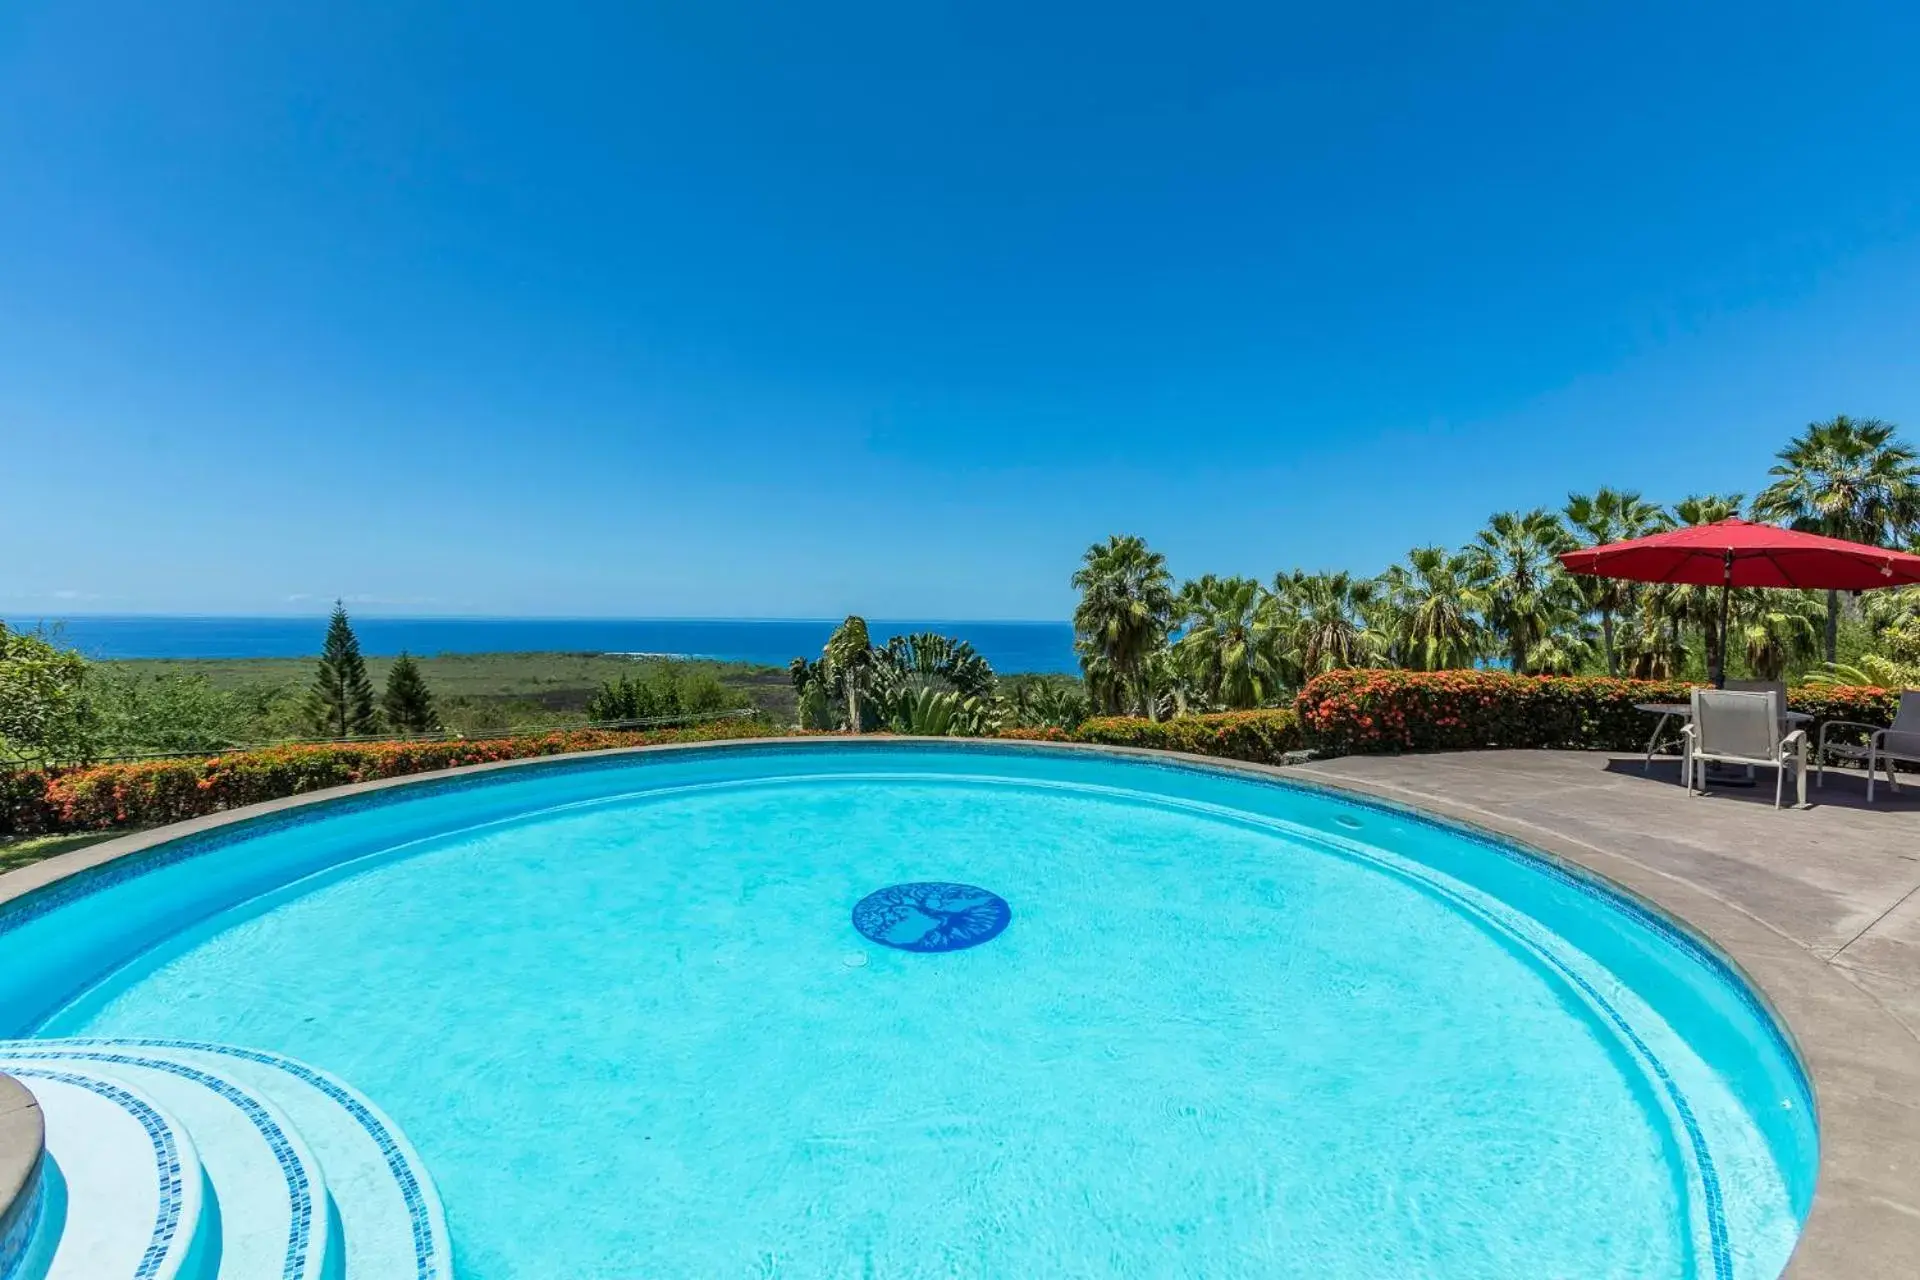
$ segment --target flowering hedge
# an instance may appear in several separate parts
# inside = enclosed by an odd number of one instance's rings
[[[1110,717],[1090,719],[1073,732],[1056,728],[1007,730],[999,736],[1019,740],[1068,741],[1179,751],[1223,758],[1272,763],[1304,745],[1297,716],[1286,708],[1182,716],[1161,722],[1135,717]]]
[[[1329,672],[1310,682],[1295,701],[1300,723],[1310,745],[1326,754],[1344,754],[1496,748],[1553,748],[1622,751],[1643,751],[1654,722],[1634,705],[1649,702],[1686,703],[1693,686],[1683,682],[1626,680],[1601,677],[1541,677],[1472,670],[1432,672],[1358,669]],[[1844,719],[1884,725],[1891,721],[1898,695],[1882,689],[1808,686],[1789,690],[1788,707],[1815,716],[1808,735],[1814,738],[1825,719]]]
[[[765,736],[781,732],[755,720],[734,720],[650,731],[575,730],[497,739],[288,746],[202,757],[99,766],[55,774],[23,773],[0,779],[0,820],[17,832],[68,831],[160,824],[335,786],[482,763],[633,746]]]

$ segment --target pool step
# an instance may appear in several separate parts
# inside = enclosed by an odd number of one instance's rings
[[[284,1056],[226,1045],[144,1039],[72,1039],[0,1043],[0,1067],[38,1091],[27,1071],[49,1069],[90,1074],[152,1093],[197,1140],[218,1202],[220,1252],[217,1270],[190,1280],[451,1280],[451,1253],[438,1196],[421,1161],[397,1128],[363,1096],[331,1075]],[[93,1280],[141,1273],[93,1272]]]
[[[197,1150],[182,1123],[151,1098],[122,1082],[60,1064],[32,1062],[5,1065],[36,1097],[46,1126],[42,1181],[43,1208],[38,1240],[28,1248],[24,1280],[103,1280],[107,1277],[138,1277],[142,1280],[200,1280],[211,1275],[206,1263],[217,1254],[218,1221]]]

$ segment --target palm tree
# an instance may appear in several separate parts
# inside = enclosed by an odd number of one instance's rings
[[[1843,415],[1811,425],[1777,454],[1779,461],[1768,473],[1776,480],[1755,499],[1755,514],[1761,518],[1786,522],[1793,528],[1878,546],[1898,546],[1920,526],[1920,457],[1895,435],[1895,425],[1875,419],[1854,420]],[[1828,591],[1824,657],[1829,663],[1836,660],[1840,606],[1840,592]]]
[[[1783,680],[1791,662],[1811,657],[1817,651],[1819,606],[1806,592],[1772,589],[1745,589],[1732,592],[1729,610],[1729,647],[1739,646],[1750,675],[1758,679]]]
[[[849,615],[832,634],[825,647],[822,664],[829,676],[843,685],[847,703],[848,732],[858,735],[861,731],[861,696],[865,691],[874,662],[874,654],[867,626],[862,617]]]
[[[1276,651],[1278,638],[1273,611],[1266,607],[1265,592],[1257,580],[1244,577],[1221,579],[1211,576],[1187,584],[1181,594],[1181,615],[1185,631],[1175,646],[1176,654],[1207,702],[1233,709],[1260,706],[1277,692],[1280,682]]]
[[[1367,613],[1379,590],[1372,579],[1355,579],[1349,573],[1310,574],[1297,570],[1274,577],[1271,606],[1281,617],[1279,629],[1303,680],[1335,669],[1365,665],[1385,650],[1384,638],[1368,625]]]
[[[1704,641],[1706,671],[1725,673],[1727,650],[1721,631],[1720,587],[1663,584],[1647,590],[1658,612],[1668,620],[1675,650],[1682,648],[1681,633],[1690,628],[1698,630]],[[1692,495],[1675,504],[1672,511],[1673,520],[1679,525],[1694,526],[1715,523],[1738,515],[1744,495],[1731,493],[1720,495]]]
[[[1144,666],[1148,656],[1165,644],[1174,604],[1172,582],[1163,556],[1150,550],[1139,537],[1115,535],[1090,547],[1070,582],[1082,595],[1073,617],[1077,647],[1090,690],[1097,690],[1107,712],[1115,712],[1129,695],[1143,714],[1151,714],[1151,699],[1144,687]]]
[[[1591,495],[1571,494],[1563,512],[1568,528],[1589,547],[1645,536],[1667,526],[1671,522],[1658,505],[1642,500],[1638,493],[1601,488]],[[1575,579],[1587,607],[1600,618],[1602,646],[1609,676],[1619,676],[1620,660],[1615,641],[1616,618],[1630,611],[1636,601],[1639,584],[1616,578],[1593,576]]]
[[[1557,561],[1557,555],[1578,545],[1556,515],[1538,507],[1528,513],[1498,512],[1465,550],[1475,589],[1483,596],[1485,622],[1503,639],[1511,669],[1520,674],[1561,668],[1573,647],[1569,641],[1578,637],[1583,609],[1579,589]]]
[[[1394,643],[1400,663],[1414,670],[1437,670],[1470,667],[1482,652],[1482,628],[1477,616],[1486,603],[1471,583],[1471,561],[1465,554],[1451,553],[1440,547],[1417,547],[1409,551],[1406,565],[1392,565],[1380,579],[1382,592],[1393,607]]]

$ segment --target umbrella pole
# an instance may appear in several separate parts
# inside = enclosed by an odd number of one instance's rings
[[[1730,638],[1729,632],[1730,614],[1730,594],[1733,566],[1733,555],[1731,549],[1725,553],[1722,590],[1720,601],[1719,637],[1714,668],[1711,676],[1713,686],[1717,689],[1725,688],[1727,655]]]

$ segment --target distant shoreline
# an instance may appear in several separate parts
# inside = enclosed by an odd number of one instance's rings
[[[469,619],[368,617],[352,619],[363,650],[369,657],[391,657],[403,651],[419,656],[563,654],[670,658],[784,667],[795,657],[817,658],[838,619],[703,620],[699,619]],[[233,661],[309,658],[318,654],[325,627],[325,618],[73,614],[43,621],[64,643],[97,660],[210,660]],[[876,640],[928,630],[971,643],[998,672],[1076,673],[1070,623],[870,619],[869,626]],[[16,615],[5,618],[7,625],[32,629],[43,619]]]

